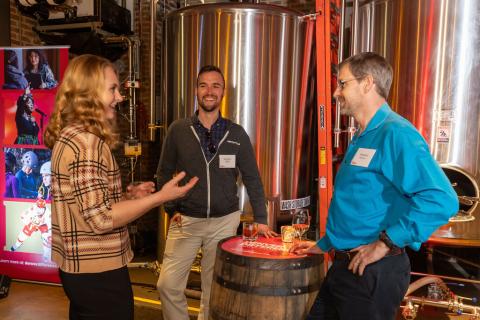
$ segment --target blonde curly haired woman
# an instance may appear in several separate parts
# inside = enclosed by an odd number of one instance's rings
[[[122,194],[120,170],[110,150],[118,143],[119,136],[115,129],[116,112],[114,107],[123,100],[119,90],[119,81],[113,64],[104,58],[92,55],[83,55],[75,58],[70,62],[56,96],[55,108],[45,134],[45,144],[52,149],[51,167],[52,175],[52,260],[58,264],[60,276],[65,292],[70,301],[70,319],[133,319],[133,295],[126,265],[133,257],[126,225],[151,209],[169,200],[184,196],[199,179],[193,178],[182,186],[177,185],[186,176],[182,171],[159,191],[155,193],[153,181],[134,186],[128,186],[126,194]]]

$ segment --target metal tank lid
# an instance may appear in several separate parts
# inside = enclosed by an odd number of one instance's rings
[[[224,12],[251,12],[253,13],[258,12],[267,13],[272,15],[289,16],[295,16],[299,17],[304,15],[302,12],[289,8],[282,6],[266,4],[238,3],[213,3],[211,4],[205,4],[190,6],[185,7],[171,12],[166,15],[167,20],[170,17],[181,15],[182,16],[186,16],[203,12],[217,12],[215,11]]]
[[[367,5],[371,5],[384,4],[388,2],[396,2],[399,0],[359,0],[359,7],[362,7]]]

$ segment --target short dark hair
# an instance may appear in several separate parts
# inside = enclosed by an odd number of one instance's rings
[[[377,93],[387,100],[392,82],[393,74],[393,68],[384,57],[374,52],[363,52],[348,58],[340,63],[339,70],[343,67],[348,65],[353,76],[358,79],[366,77],[368,75],[372,75],[374,81]]]
[[[200,70],[197,77],[197,87],[200,75],[207,72],[216,72],[220,74],[222,78],[224,87],[225,85],[225,79],[221,69],[216,66],[212,65],[204,65]]]

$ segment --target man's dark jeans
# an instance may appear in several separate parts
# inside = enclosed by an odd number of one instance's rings
[[[389,256],[367,266],[362,276],[354,274],[348,269],[349,260],[335,260],[329,270],[314,304],[307,319],[312,320],[318,319],[325,320],[387,320],[394,319],[404,296],[408,288],[410,280],[410,262],[406,253],[394,256]]]

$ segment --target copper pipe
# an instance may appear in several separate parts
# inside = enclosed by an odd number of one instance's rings
[[[128,68],[129,72],[127,86],[129,94],[128,96],[129,104],[129,115],[128,119],[129,125],[129,134],[128,139],[132,140],[137,138],[136,131],[136,82],[137,82],[135,69],[134,64],[134,58],[138,56],[138,39],[131,39],[130,37],[122,36],[113,36],[105,38],[105,43],[126,43],[128,46]]]
[[[352,37],[352,45],[351,54],[352,56],[358,53],[358,42],[359,34],[358,36],[359,24],[359,0],[354,0],[353,5],[354,6],[353,13],[353,21],[352,30],[353,28]],[[347,130],[348,136],[348,143],[352,140],[356,130],[355,121],[354,117],[349,117],[349,121]]]
[[[445,280],[449,280],[461,282],[477,284],[480,284],[480,281],[478,280],[467,279],[463,278],[447,276],[438,275],[434,275],[434,276]],[[433,276],[430,274],[414,272],[411,272],[411,275],[418,276],[423,276],[421,277],[428,276]]]
[[[461,301],[450,299],[446,301],[441,300],[441,301],[420,297],[409,296],[404,298],[404,301],[418,304],[421,306],[425,306],[425,305],[444,308],[450,311],[452,311],[460,315],[470,315],[470,319],[480,319],[480,308],[462,303]],[[414,318],[406,318],[409,319],[415,319]]]
[[[301,143],[304,132],[304,124],[306,109],[307,92],[309,75],[311,57],[312,53],[312,47],[314,36],[314,28],[315,24],[314,22],[315,16],[306,20],[306,31],[302,72],[301,77],[301,83],[300,96],[297,115],[298,123],[296,137],[296,142],[294,160],[294,169],[292,180],[293,180],[292,193],[295,197],[298,196],[297,191],[299,181],[300,163],[302,148],[302,143]]]
[[[156,54],[156,15],[157,9],[156,11],[157,0],[151,0],[151,4],[150,8],[151,12],[150,21],[150,81],[150,121],[148,125],[148,136],[150,141],[155,141],[156,117],[156,101],[155,88],[156,90],[155,72],[156,62],[155,64]]]
[[[447,276],[440,276],[414,272],[411,272],[411,275],[424,277],[412,283],[411,283],[403,300],[406,306],[402,306],[403,309],[402,314],[405,319],[411,320],[416,318],[419,306],[423,307],[425,305],[444,308],[455,313],[465,315],[470,315],[470,319],[480,319],[480,307],[463,304],[463,300],[473,300],[470,298],[464,297],[453,294],[447,287],[442,279],[451,280],[460,282],[479,283],[479,281]],[[432,284],[430,283],[436,283],[448,293],[445,297],[449,297],[447,301],[413,296],[409,295],[424,285]]]
[[[345,20],[345,0],[342,0],[341,4],[340,13],[341,11],[340,18],[339,34],[338,55],[338,61],[339,63],[343,61],[344,34]],[[340,113],[340,106],[338,100],[339,99],[335,99],[335,122],[333,132],[334,136],[333,147],[338,149],[340,142],[340,136],[342,131],[340,127],[341,116]]]
[[[441,287],[446,288],[446,286],[443,281],[443,280],[436,276],[425,276],[415,281],[410,284],[406,293],[405,296],[408,296],[420,288],[424,286],[432,283],[436,283],[440,285]]]

